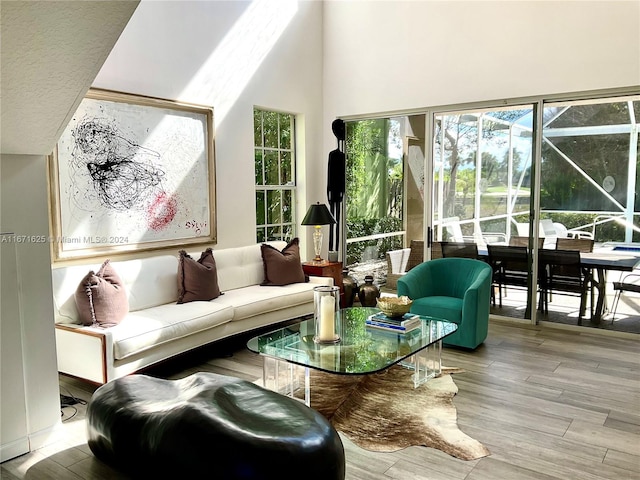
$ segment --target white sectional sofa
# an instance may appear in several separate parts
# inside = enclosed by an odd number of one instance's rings
[[[178,253],[111,262],[124,283],[129,302],[129,313],[121,323],[109,328],[83,326],[79,321],[74,296],[79,283],[89,270],[99,271],[101,261],[88,264],[56,267],[52,269],[58,367],[60,372],[100,384],[136,371],[170,357],[235,334],[313,313],[313,288],[319,284],[332,285],[333,279],[326,277],[310,277],[309,283],[297,283],[284,286],[260,286],[265,277],[260,244],[243,247],[213,250],[222,295],[214,300],[177,304],[178,290],[177,281]],[[286,246],[286,242],[269,242],[279,250]],[[197,252],[189,252],[196,260],[201,254]]]

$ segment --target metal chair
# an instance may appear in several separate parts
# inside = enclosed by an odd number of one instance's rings
[[[580,303],[578,324],[582,324],[582,318],[586,311],[586,298],[592,282],[591,269],[581,267],[580,252],[573,250],[561,250],[541,249],[539,253],[539,277],[541,294],[540,305],[542,312],[548,313],[549,296],[552,291],[559,294],[580,295]],[[593,316],[594,298],[592,294],[590,315]]]
[[[499,306],[502,307],[502,302],[503,288],[506,296],[506,287],[528,288],[528,256],[527,247],[521,246],[513,246],[487,245],[489,263],[493,270],[493,281],[494,287],[497,287],[499,292]],[[491,297],[495,306],[495,295]]]
[[[556,250],[574,250],[580,252],[589,253],[593,251],[594,243],[594,239],[584,238],[558,238],[556,244]],[[593,297],[595,287],[594,282],[591,282],[590,292]],[[591,277],[593,277],[593,269],[591,269],[590,272]]]
[[[613,282],[613,286],[615,294],[612,306],[612,324],[615,320],[615,316],[618,305],[622,292],[627,292],[640,293],[640,274],[631,273],[627,275],[618,282]],[[628,282],[629,279],[639,279],[634,281],[638,283]]]

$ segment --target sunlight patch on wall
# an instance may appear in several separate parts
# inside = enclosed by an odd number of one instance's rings
[[[298,10],[297,0],[255,0],[243,14],[216,48],[191,81],[180,94],[180,98],[189,99],[196,98],[215,107],[215,123],[220,124],[278,40]]]

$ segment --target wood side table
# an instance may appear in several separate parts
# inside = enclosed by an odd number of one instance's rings
[[[334,282],[334,286],[338,286],[340,289],[341,306],[344,304],[344,293],[342,275],[342,262],[331,262],[322,260],[324,261],[318,262],[311,261],[309,262],[303,262],[302,265],[304,273],[311,276],[333,277]]]

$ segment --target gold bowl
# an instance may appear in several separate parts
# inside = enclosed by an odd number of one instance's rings
[[[377,307],[387,316],[393,318],[402,316],[409,312],[412,302],[413,301],[406,296],[399,297],[383,297],[377,299]]]

